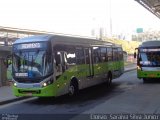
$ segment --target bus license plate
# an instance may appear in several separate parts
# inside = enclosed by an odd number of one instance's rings
[[[32,96],[32,93],[28,93],[25,95],[29,96]]]
[[[151,77],[155,77],[155,74],[150,74],[147,76]]]

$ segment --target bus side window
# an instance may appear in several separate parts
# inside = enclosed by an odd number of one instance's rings
[[[58,52],[55,54],[56,66],[60,64],[61,62],[61,57],[60,52]]]
[[[112,61],[112,49],[113,48],[109,47],[107,49],[107,59],[108,61]]]
[[[75,65],[76,63],[75,53],[68,53],[67,56],[67,63],[70,65]]]
[[[101,51],[100,53],[100,48],[98,47],[93,47],[93,53],[94,63],[96,64],[101,62],[101,56],[100,58],[101,54],[100,56]]]
[[[62,70],[61,59],[62,59],[61,54],[60,52],[56,52],[55,55],[56,68],[56,72],[57,76],[61,74],[62,74]]]
[[[85,48],[85,58],[86,64],[89,64],[90,62],[89,53],[89,49],[87,48]]]
[[[123,60],[123,53],[122,48],[118,48],[118,60]]]
[[[63,51],[62,54],[62,64],[61,62],[62,66],[62,70],[64,73],[67,68],[68,70],[68,65],[67,61],[68,63],[67,58],[67,52]]]
[[[118,59],[118,49],[117,48],[113,48],[113,61],[117,61]]]
[[[85,64],[85,62],[84,49],[82,48],[76,48],[76,63],[79,64]]]
[[[106,62],[107,61],[106,56],[106,48],[101,48],[101,60],[102,62]]]
[[[61,52],[57,52],[55,59],[56,57],[55,61],[56,59],[56,66],[61,67],[63,73],[64,72],[65,72],[66,69],[68,69],[67,56],[67,52],[63,51],[59,51]]]

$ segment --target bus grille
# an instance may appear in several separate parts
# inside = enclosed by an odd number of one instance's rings
[[[29,93],[36,94],[40,94],[42,92],[39,90],[18,90],[19,93],[25,94]]]

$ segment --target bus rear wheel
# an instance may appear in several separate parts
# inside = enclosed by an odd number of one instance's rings
[[[69,96],[73,96],[77,95],[79,90],[78,85],[79,84],[75,81],[73,81],[70,83],[69,90]]]

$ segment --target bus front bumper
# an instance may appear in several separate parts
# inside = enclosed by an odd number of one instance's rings
[[[160,78],[160,71],[147,71],[137,70],[137,77],[140,78]]]
[[[56,90],[54,86],[53,85],[52,83],[51,85],[45,86],[47,87],[39,88],[20,88],[13,86],[13,94],[18,97],[23,96],[28,96],[43,97],[49,97],[56,96]]]

